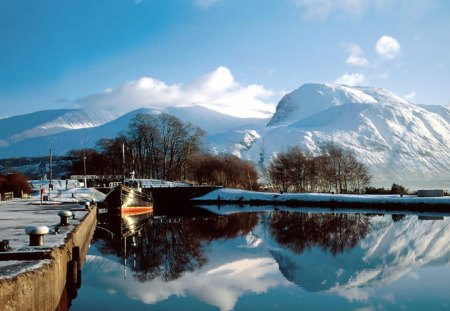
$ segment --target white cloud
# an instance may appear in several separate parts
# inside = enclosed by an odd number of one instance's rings
[[[411,92],[403,96],[406,100],[410,101],[414,99],[416,95],[416,92],[414,91]]]
[[[413,18],[424,16],[435,6],[435,1],[421,1],[399,0],[394,1],[386,0],[293,0],[296,5],[301,9],[305,18],[315,20],[325,20],[334,15],[338,14],[351,17],[352,18],[360,18],[366,14],[373,14],[377,12],[391,12],[395,13],[399,16],[407,16]]]
[[[366,80],[364,75],[360,73],[354,73],[350,74],[346,73],[345,74],[335,80],[335,83],[338,84],[342,84],[350,86],[354,86],[363,84],[365,81]]]
[[[364,53],[360,46],[357,44],[349,44],[345,47],[350,55],[349,56],[346,60],[346,63],[350,65],[363,67],[369,65],[369,61],[364,57]]]
[[[309,19],[315,19],[324,20],[328,18],[333,12],[340,12],[354,17],[359,16],[365,11],[371,1],[367,0],[296,0],[295,3],[300,7],[305,9],[305,17]]]
[[[200,7],[207,7],[219,1],[220,0],[196,0],[194,1],[195,5],[196,5]]]
[[[395,58],[400,52],[401,47],[400,46],[399,42],[394,38],[389,36],[382,36],[377,42],[375,48],[376,53],[383,59],[387,60]]]
[[[109,88],[99,93],[95,93],[75,101],[74,106],[82,108],[112,109],[117,111],[126,112],[143,107],[162,109],[173,106],[182,106],[199,105],[222,113],[239,117],[266,117],[276,109],[273,101],[274,93],[260,85],[255,84],[244,86],[237,82],[228,68],[219,66],[217,69],[186,84],[169,84],[151,77],[143,77],[137,80],[128,82],[116,88]]]

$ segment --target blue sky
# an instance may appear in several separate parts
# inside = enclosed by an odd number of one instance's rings
[[[156,105],[188,104],[192,102],[213,102],[224,107],[224,111],[238,110],[247,105],[272,110],[282,95],[308,82],[324,82],[383,87],[416,103],[446,105],[450,103],[450,1],[416,0],[134,0],[60,0],[48,1],[2,0],[0,6],[0,116],[9,116],[47,109],[72,108],[99,108],[119,110],[125,112],[141,106]]]

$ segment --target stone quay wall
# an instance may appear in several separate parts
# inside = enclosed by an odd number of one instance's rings
[[[63,245],[52,249],[48,259],[42,259],[43,263],[41,267],[29,271],[25,271],[13,277],[0,280],[0,309],[4,311],[21,310],[41,310],[45,311],[66,310],[69,308],[70,302],[76,296],[77,290],[81,284],[81,269],[84,263],[87,252],[95,230],[97,220],[96,213],[96,206],[90,212],[86,214],[82,220],[67,236]]]

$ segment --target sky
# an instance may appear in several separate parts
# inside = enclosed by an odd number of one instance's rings
[[[258,110],[263,115],[274,110],[282,96],[306,83],[314,82],[383,87],[417,104],[450,105],[450,1],[442,0],[150,0],[1,0],[0,5],[0,117],[19,115],[41,110],[69,108],[94,108],[126,112],[140,107],[202,104],[235,116],[248,116]]]

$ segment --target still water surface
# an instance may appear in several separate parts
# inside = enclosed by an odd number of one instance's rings
[[[431,218],[408,215],[339,213],[313,213],[298,209],[268,210],[256,212],[241,207],[210,208],[217,216],[201,208],[180,216],[159,216],[129,217],[121,222],[107,218],[101,219],[82,271],[82,284],[70,310],[312,310],[450,310],[450,217]]]

